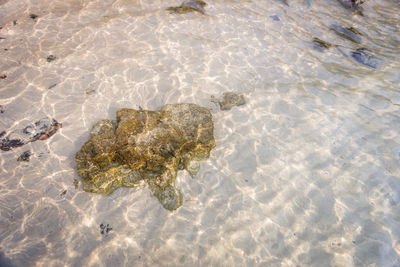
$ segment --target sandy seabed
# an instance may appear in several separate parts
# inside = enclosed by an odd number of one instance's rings
[[[7,75],[0,82],[0,131],[11,132],[46,117],[54,118],[64,126],[48,139],[29,143],[22,147],[0,152],[0,266],[15,266],[400,266],[400,258],[400,6],[397,0],[368,0],[364,5],[364,16],[353,14],[334,0],[312,0],[311,8],[303,1],[291,0],[288,6],[277,0],[243,1],[207,1],[206,13],[171,14],[165,9],[181,2],[163,0],[49,1],[0,0],[0,75]],[[186,172],[179,172],[176,184],[183,194],[183,205],[175,212],[165,211],[147,187],[136,189],[119,189],[108,196],[83,192],[81,183],[76,190],[73,181],[78,178],[74,156],[89,136],[90,129],[97,120],[115,117],[115,112],[122,107],[156,110],[165,104],[193,103],[209,108],[214,118],[216,146],[209,159],[201,162],[199,173],[193,178]],[[380,61],[377,69],[366,67],[345,56],[335,47],[322,51],[314,49],[312,42],[314,36],[340,46],[344,52],[366,47]],[[247,104],[224,112],[210,99],[220,97],[226,91],[245,95]],[[362,43],[356,44],[339,36],[329,29],[332,24],[356,27],[361,33]],[[28,163],[16,159],[27,149],[33,153]],[[101,235],[100,224],[109,225],[113,230]],[[52,54],[55,60],[46,60]]]

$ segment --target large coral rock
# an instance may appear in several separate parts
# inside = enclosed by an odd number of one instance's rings
[[[117,111],[117,121],[104,120],[100,121],[93,126],[90,139],[85,143],[77,153],[75,159],[77,163],[78,173],[83,181],[85,191],[108,194],[119,187],[134,187],[145,181],[164,207],[169,210],[175,210],[182,204],[181,193],[175,188],[174,183],[178,169],[188,169],[193,175],[193,162],[208,158],[211,150],[215,145],[213,133],[213,121],[209,110],[194,104],[177,104],[173,105],[167,105],[158,111],[137,110],[125,108]]]

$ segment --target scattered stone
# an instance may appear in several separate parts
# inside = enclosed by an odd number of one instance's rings
[[[32,13],[28,16],[32,19],[34,20],[39,17],[38,16],[38,15]]]
[[[47,58],[47,62],[51,62],[57,59],[56,58],[54,55],[49,55]]]
[[[107,235],[113,228],[108,224],[104,225],[106,224],[101,223],[100,226],[100,232],[103,236],[105,234]]]
[[[6,49],[5,47],[4,51],[8,51],[7,47]]]
[[[363,15],[362,10],[361,4],[362,4],[366,1],[364,0],[338,0],[342,5],[344,7],[353,11],[355,11],[361,15]]]
[[[342,26],[333,24],[335,25],[331,25],[330,28],[331,29],[336,33],[342,37],[347,39],[353,42],[357,43],[361,43],[362,38],[358,35],[362,35],[361,34],[358,30],[353,27],[350,27],[346,28]]]
[[[366,66],[375,69],[377,69],[379,65],[379,61],[372,52],[364,48],[360,48],[354,51],[343,47],[337,47],[338,51],[344,56],[350,59],[355,62]]]
[[[51,89],[55,87],[56,86],[58,85],[56,83],[51,85],[47,88],[50,89]]]
[[[30,143],[31,142],[38,140],[45,140],[47,139],[56,133],[58,129],[62,128],[62,124],[53,119],[50,125],[48,117],[37,122],[35,122],[34,127],[28,126],[23,129],[24,133],[28,132],[29,133],[35,133],[35,135],[30,139]]]
[[[230,110],[232,107],[237,106],[244,105],[246,102],[244,96],[242,95],[231,92],[228,92],[223,94],[222,100],[215,99],[212,95],[212,97],[211,101],[219,104],[221,110]]]
[[[3,114],[5,111],[4,107],[1,105],[0,106],[0,114]]]
[[[0,79],[6,79],[7,77],[7,75],[6,74],[2,74],[1,76],[0,74]]]
[[[17,25],[17,20],[14,20],[13,23],[14,26]]]
[[[168,7],[167,10],[170,11],[172,12],[170,13],[176,13],[180,14],[185,13],[196,11],[202,14],[206,13],[205,12],[204,7],[206,6],[206,2],[205,2],[201,0],[185,0],[180,6],[172,7]]]
[[[29,162],[30,158],[31,154],[32,155],[30,151],[28,150],[24,152],[18,157],[17,161],[22,162],[20,161]]]
[[[372,53],[368,50],[364,48],[360,48],[351,53],[351,57],[357,62],[364,65],[374,69],[377,69],[379,64],[379,62]]]
[[[0,36],[0,40],[5,39],[7,38],[1,37]]]
[[[4,151],[8,151],[14,148],[22,146],[28,143],[33,142],[39,140],[46,140],[57,132],[57,130],[61,128],[62,124],[53,119],[48,118],[44,118],[32,124],[27,126],[21,130],[15,130],[8,134],[7,136],[0,140],[0,149]],[[1,139],[6,133],[4,130],[0,135]]]
[[[88,89],[84,92],[88,95],[90,95],[94,93],[95,91],[95,89],[90,89],[92,88]]]
[[[145,181],[153,193],[167,210],[176,210],[182,203],[181,193],[173,186],[179,168],[188,170],[192,160],[198,161],[209,157],[210,151],[216,146],[213,134],[213,120],[209,110],[194,104],[176,104],[168,105],[157,111],[126,109],[117,110],[117,121],[103,120],[98,122],[92,127],[90,139],[86,142],[76,154],[75,158],[79,175],[82,179],[85,191],[105,194],[109,194],[119,187],[136,187]]]
[[[67,190],[63,190],[60,194],[60,196],[65,196],[67,192]]]
[[[338,0],[345,8],[352,9],[360,7],[365,1],[366,0]]]
[[[329,49],[331,47],[336,46],[320,39],[315,37],[314,39],[313,37],[313,42],[314,48],[318,50],[322,50]]]
[[[280,21],[280,19],[277,15],[273,15],[269,17],[271,18],[275,21]]]

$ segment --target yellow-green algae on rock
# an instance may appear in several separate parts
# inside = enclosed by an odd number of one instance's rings
[[[117,111],[117,121],[103,120],[96,123],[93,127],[90,138],[75,155],[79,176],[83,179],[84,191],[109,194],[119,187],[136,187],[143,181],[147,182],[153,193],[167,210],[174,210],[183,204],[180,192],[175,188],[174,183],[178,170],[186,169],[193,175],[196,168],[191,167],[198,161],[209,157],[210,152],[215,146],[212,116],[208,109],[194,104],[176,104],[164,106],[160,111],[137,110],[124,108]]]

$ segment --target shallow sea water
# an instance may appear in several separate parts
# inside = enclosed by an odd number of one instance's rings
[[[303,1],[291,0],[288,7],[278,0],[238,1],[207,1],[206,13],[171,14],[165,10],[168,6],[179,5],[180,1],[106,0],[30,0],[0,0],[0,48],[0,74],[7,74],[7,79],[0,79],[0,131],[19,129],[44,117],[54,118],[64,126],[49,139],[28,144],[0,154],[0,266],[400,266],[400,2],[396,0],[368,0],[364,5],[364,16],[353,14],[333,0],[312,1],[311,8]],[[155,110],[166,104],[189,102],[208,107],[214,116],[216,145],[209,159],[202,162],[200,171],[194,179],[185,172],[179,172],[176,184],[183,194],[184,204],[175,213],[165,210],[147,188],[119,189],[107,196],[83,192],[81,183],[76,190],[72,181],[78,177],[73,156],[88,138],[91,127],[98,119],[114,118],[116,111],[123,107]],[[363,46],[374,53],[380,62],[378,69],[372,69],[346,58],[335,47],[323,52],[314,49],[311,41],[313,36],[342,46],[346,52]],[[211,100],[212,96],[219,97],[225,92],[243,93],[248,104],[222,112]],[[362,44],[354,44],[328,29],[331,24],[356,27],[362,34]],[[18,162],[17,157],[27,150],[33,153],[29,162]],[[110,233],[102,235],[99,226],[102,222],[113,227]],[[48,55],[56,55],[56,60],[47,63]],[[32,13],[39,15],[35,21],[28,16]]]

